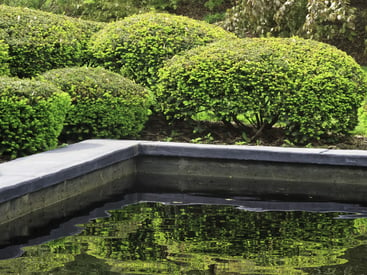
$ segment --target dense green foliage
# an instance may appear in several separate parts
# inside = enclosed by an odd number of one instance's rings
[[[46,83],[30,80],[21,80],[16,78],[0,77],[0,155],[7,156],[13,158],[55,148],[58,143],[58,137],[63,127],[64,120],[70,104],[70,96],[52,85]]]
[[[124,17],[133,14],[148,10],[148,3],[144,3],[151,1],[139,0],[92,0],[88,1],[82,0],[0,0],[0,4],[5,4],[11,6],[18,6],[31,8],[68,16],[81,18],[82,19],[97,21],[113,21]]]
[[[93,220],[86,224],[80,226],[83,231],[78,235],[70,236],[39,245],[25,248],[26,252],[23,257],[1,261],[0,268],[5,274],[39,272],[54,274],[70,274],[89,273],[120,274],[284,274],[294,275],[309,274],[363,274],[365,263],[362,257],[366,243],[366,219],[338,219],[338,213],[318,213],[293,211],[285,212],[252,212],[241,210],[232,206],[204,205],[167,205],[156,203],[142,203],[125,206],[121,209],[109,211],[110,216]]]
[[[367,24],[366,16],[367,12],[367,5],[366,1],[332,0],[327,1],[313,0],[281,0],[277,1],[269,0],[239,0],[234,7],[227,12],[226,19],[222,22],[225,29],[235,32],[238,36],[243,37],[250,35],[260,36],[267,35],[286,37],[296,35],[332,44],[352,55],[359,63],[367,63],[367,56],[365,42],[367,38],[367,34],[366,30]]]
[[[86,62],[88,58],[86,49],[86,45],[91,35],[102,27],[101,23],[94,23],[71,18],[64,16],[23,8],[9,7],[4,5],[0,5],[0,39],[4,40],[9,46],[10,66],[11,75],[21,77],[30,77],[46,71],[50,69],[75,65],[79,65]]]
[[[360,135],[367,136],[367,96],[358,111],[358,124],[354,130],[353,133]],[[367,66],[363,66],[362,68],[367,75]]]
[[[64,91],[70,94],[72,101],[71,110],[68,112],[61,138],[64,140],[79,140],[91,138],[119,138],[133,136],[139,133],[142,129],[149,115],[149,106],[151,102],[151,98],[149,94],[143,87],[120,75],[101,68],[75,67],[71,68],[55,69],[47,72],[40,76],[40,79],[51,82]]]
[[[234,122],[241,126],[248,121],[261,132],[263,129],[270,128],[277,123],[285,128],[286,132],[292,141],[298,143],[307,143],[311,141],[348,134],[357,124],[357,112],[366,90],[365,74],[357,63],[348,55],[332,46],[319,42],[295,38],[282,39],[278,38],[266,39],[254,38],[252,39],[237,39],[222,41],[190,50],[184,55],[172,57],[160,71],[160,78],[156,93],[161,109],[168,115],[177,118],[191,118],[202,112],[213,114],[216,119],[227,122]]]
[[[20,6],[37,9],[64,15],[90,20],[107,22],[111,21],[115,21],[130,15],[146,12],[151,10],[172,12],[179,14],[184,14],[199,19],[207,18],[210,21],[215,21],[224,18],[224,13],[226,9],[232,6],[233,0],[87,0],[0,0],[0,4],[5,4],[11,6]]]
[[[326,1],[304,0],[292,1],[282,0],[278,1],[260,0],[241,0],[228,12],[225,24],[227,28],[237,33],[241,36],[246,36],[246,32],[250,32],[257,35],[264,35],[270,33],[274,35],[279,35],[284,36],[305,34],[315,39],[323,38],[324,39],[330,39],[335,36],[343,34],[346,35],[353,35],[355,10],[350,5],[349,1],[345,0],[334,0]]]
[[[128,17],[118,22],[109,23],[105,28],[98,32],[92,37],[91,42],[90,49],[96,59],[97,64],[114,71],[118,72],[143,84],[151,85],[155,82],[157,70],[162,66],[163,61],[185,50],[220,39],[234,37],[234,35],[225,31],[219,27],[203,22],[185,17],[161,13],[147,13]]]
[[[8,46],[4,41],[0,40],[0,75],[8,75],[9,73],[9,61]]]

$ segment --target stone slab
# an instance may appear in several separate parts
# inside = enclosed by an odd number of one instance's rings
[[[241,160],[263,162],[274,162],[304,164],[327,165],[342,167],[348,167],[367,168],[367,151],[355,150],[337,150],[319,149],[254,146],[232,145],[215,145],[145,141],[123,140],[87,140],[62,148],[37,154],[0,164],[0,203],[59,183],[69,179],[74,178],[131,158],[149,156],[180,157],[201,159],[234,160]]]
[[[0,164],[0,203],[23,195],[27,193],[34,192],[62,182],[69,179],[75,178],[119,162],[133,158],[138,155],[138,142],[134,141],[104,140],[88,140],[65,147],[24,157],[15,160]]]
[[[155,142],[142,142],[140,145],[140,155],[159,156],[206,158],[240,160],[247,160],[273,162],[278,162],[306,164],[312,164],[335,165],[346,166],[367,167],[367,151],[361,150],[338,150],[328,149],[306,148],[273,147],[267,146],[226,145],[194,144],[187,143]]]

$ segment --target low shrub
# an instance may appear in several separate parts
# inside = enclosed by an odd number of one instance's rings
[[[25,8],[11,7],[0,4],[0,39],[4,40],[9,45],[10,67],[11,76],[26,77],[34,76],[51,69],[62,67],[80,65],[86,62],[89,58],[86,46],[92,33],[102,28],[103,24],[80,20],[50,13]]]
[[[365,100],[360,108],[359,107],[358,114],[358,123],[356,127],[353,132],[354,134],[359,135],[367,136],[367,103]]]
[[[159,82],[156,88],[157,100],[162,109],[167,115],[177,118],[191,118],[202,112],[212,113],[218,119],[229,123],[233,122],[242,127],[249,122],[260,132],[275,125],[283,126],[292,142],[303,143],[348,134],[357,124],[357,112],[367,87],[365,76],[359,65],[348,55],[332,46],[315,41],[296,38],[253,38],[222,41],[193,49],[168,61],[159,73]]]
[[[207,23],[186,17],[161,13],[146,13],[127,17],[122,20],[117,22],[109,23],[105,28],[93,35],[90,46],[90,50],[94,55],[97,64],[116,72],[120,72],[125,76],[135,80],[139,83],[146,85],[152,85],[155,83],[157,70],[162,66],[163,61],[173,56],[178,53],[196,46],[206,44],[224,38],[233,38],[234,35],[225,31],[221,28]]]
[[[367,136],[367,97],[366,97],[363,102],[361,107],[359,108],[358,113],[358,123],[356,127],[353,132],[354,134]],[[363,71],[367,74],[367,66],[362,66]]]
[[[4,41],[0,40],[0,76],[9,75],[9,61],[8,46]]]
[[[32,80],[12,78],[4,76],[0,78],[0,155],[13,158],[51,149],[55,148],[58,143],[58,136],[62,130],[65,117],[70,104],[70,96],[52,85],[42,82]]]
[[[102,68],[75,67],[71,68],[55,69],[47,72],[40,76],[40,79],[51,82],[64,91],[70,94],[72,101],[72,105],[70,111],[68,112],[64,128],[61,137],[62,140],[70,140],[74,141],[91,138],[122,138],[136,135],[142,130],[150,112],[149,108],[151,101],[151,97],[147,90],[130,80],[125,78],[118,74],[109,71]]]
[[[146,0],[0,0],[0,4],[5,4],[9,6],[19,6],[31,8],[69,16],[87,20],[106,22],[116,21],[128,16],[154,10],[158,11],[182,14],[199,19],[209,18],[213,20],[217,19],[223,20],[225,11],[234,5],[233,0]],[[224,15],[219,17],[219,13]]]

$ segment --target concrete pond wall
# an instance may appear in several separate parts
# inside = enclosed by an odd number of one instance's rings
[[[88,140],[65,147],[21,158],[0,164],[0,226],[12,222],[31,213],[56,205],[61,202],[70,201],[74,208],[80,207],[101,196],[107,196],[131,191],[138,192],[182,192],[223,196],[267,196],[303,200],[328,201],[362,203],[367,203],[367,151],[351,150],[310,149],[233,145],[211,145],[163,142],[110,140]]]

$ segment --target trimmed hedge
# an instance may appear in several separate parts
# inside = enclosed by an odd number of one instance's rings
[[[155,83],[157,70],[162,66],[163,61],[185,50],[221,39],[233,38],[234,35],[216,26],[186,17],[161,13],[146,13],[127,17],[122,20],[117,22],[109,23],[105,28],[93,35],[90,45],[90,50],[94,55],[97,64],[116,72],[120,72],[125,76],[135,80],[139,83],[147,85],[151,85]]]
[[[0,76],[9,75],[9,61],[8,46],[4,41],[0,40]]]
[[[55,148],[58,143],[58,137],[63,127],[64,120],[71,101],[69,95],[63,92],[52,85],[42,82],[31,80],[6,77],[0,77],[0,155],[7,156],[13,158],[51,149]]]
[[[76,67],[72,68],[54,69],[43,74],[39,78],[54,84],[62,90],[70,94],[72,101],[72,107],[68,113],[61,139],[74,141],[91,138],[119,138],[135,136],[142,130],[150,112],[149,108],[151,103],[151,98],[150,93],[141,86],[118,74],[101,68]]]
[[[88,61],[89,57],[86,46],[92,34],[101,29],[104,24],[80,20],[60,15],[25,8],[11,7],[0,4],[0,39],[4,40],[9,46],[10,64],[10,71],[12,76],[25,77],[29,77],[37,75],[50,69],[71,66],[80,65]]]
[[[156,88],[157,100],[165,113],[176,118],[191,118],[201,112],[213,113],[216,119],[241,125],[249,122],[260,131],[276,124],[283,126],[292,142],[303,143],[347,134],[357,125],[357,110],[365,94],[367,86],[364,73],[358,64],[348,55],[332,46],[315,41],[296,38],[251,38],[222,41],[188,51],[185,55],[175,56],[159,71],[159,84]]]
[[[359,108],[358,113],[358,124],[354,130],[353,133],[359,135],[367,136],[367,100],[365,99],[361,107]]]

